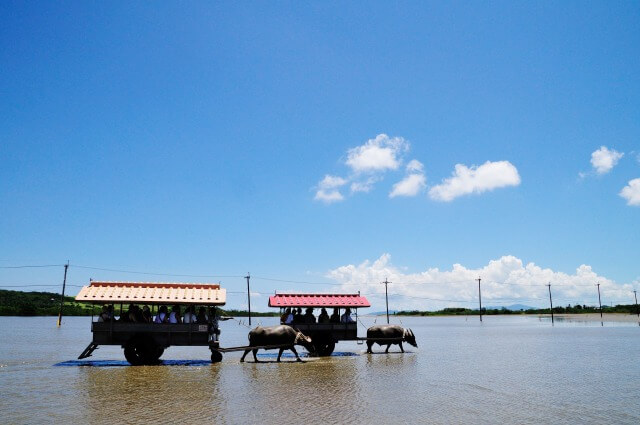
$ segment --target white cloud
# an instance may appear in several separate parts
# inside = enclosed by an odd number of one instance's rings
[[[331,203],[340,201],[344,200],[344,196],[340,192],[336,190],[323,190],[321,189],[316,192],[314,199],[327,203]]]
[[[594,151],[591,155],[591,164],[598,174],[606,174],[616,165],[619,160],[623,157],[624,153],[621,153],[614,150],[610,150],[605,146],[601,146],[598,150]]]
[[[401,137],[395,137],[391,138],[385,134],[380,134],[373,139],[370,139],[362,145],[349,149],[346,164],[352,169],[355,174],[360,173],[383,172],[389,170],[395,170],[401,165],[401,154],[409,149],[409,143]]]
[[[348,181],[343,178],[338,176],[326,175],[317,186],[321,189],[331,189],[339,187],[345,185]]]
[[[394,185],[389,195],[390,199],[398,196],[409,196],[407,197],[415,196],[426,187],[426,178],[423,173],[424,167],[422,163],[415,159],[410,161],[406,168],[409,173],[404,179]]]
[[[327,174],[318,184],[316,193],[314,199],[320,201],[327,203],[331,203],[344,200],[344,196],[340,192],[338,188],[345,185],[348,181],[342,177],[329,175]]]
[[[363,192],[367,193],[371,191],[376,183],[382,179],[385,172],[398,169],[402,162],[402,155],[409,149],[410,144],[401,137],[390,137],[385,134],[379,134],[374,139],[370,139],[362,145],[348,149],[345,164],[350,168],[350,175],[345,178],[337,176],[327,175],[319,182],[314,199],[327,203],[345,200],[345,196],[341,192],[339,188],[349,183],[351,193]],[[420,163],[414,160],[408,165],[412,167],[422,167]]]
[[[627,205],[634,206],[640,206],[640,178],[636,178],[629,181],[627,186],[622,189],[619,194],[622,197],[627,200]]]
[[[415,159],[413,159],[407,164],[406,169],[409,172],[417,172],[421,173],[424,171],[424,167],[422,163],[419,161]]]
[[[492,261],[480,268],[469,268],[455,263],[450,270],[440,270],[436,268],[430,268],[425,271],[416,273],[406,273],[401,269],[393,265],[389,254],[384,254],[373,262],[367,260],[358,265],[345,265],[329,271],[327,277],[343,284],[342,289],[346,292],[352,292],[356,289],[361,290],[377,308],[384,307],[384,286],[380,282],[389,279],[390,307],[394,309],[438,309],[449,306],[477,308],[477,278],[481,276],[483,306],[522,304],[533,306],[547,306],[548,296],[546,284],[551,283],[555,305],[579,304],[596,305],[598,300],[596,284],[600,282],[603,302],[629,303],[633,300],[632,284],[617,284],[612,280],[597,274],[589,265],[580,265],[573,274],[569,274],[541,267],[533,263],[524,264],[522,260],[514,256],[508,255]]]
[[[443,180],[442,184],[432,187],[429,192],[430,197],[435,200],[444,201],[448,202],[460,196],[475,193],[481,193],[503,187],[520,185],[521,180],[517,168],[508,161],[500,161],[494,162],[489,161],[478,167],[474,166],[468,167],[462,164],[457,164],[452,177]]]

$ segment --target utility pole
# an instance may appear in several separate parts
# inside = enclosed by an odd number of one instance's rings
[[[60,306],[58,319],[57,326],[59,327],[61,326],[61,322],[63,310],[64,298],[66,283],[67,272],[68,270],[69,265],[69,261],[66,262],[68,263],[64,265],[64,273],[63,284],[60,302]]]
[[[634,294],[636,307],[636,312],[638,317],[639,323],[638,321],[640,327],[640,311],[638,309],[637,292],[638,291],[634,290]]]
[[[248,318],[249,324],[251,327],[251,316],[250,297],[250,274],[248,271],[247,276],[244,277],[247,279],[247,286],[248,306]]]
[[[384,282],[383,282],[385,285],[385,290],[386,308],[386,312],[387,324],[389,324],[389,318],[388,299],[388,288],[387,290],[388,283],[392,283],[387,280],[387,278],[386,277]]]
[[[603,326],[603,319],[602,306],[601,302],[600,287],[600,283],[597,283],[598,293],[599,300],[599,304],[601,319],[601,326]]]
[[[550,303],[550,308],[552,323],[552,327],[554,324],[554,319],[553,308],[551,290],[551,286],[550,282],[545,286],[548,286]]]
[[[482,322],[482,313],[481,294],[481,278],[479,277],[480,278],[476,279],[478,282],[479,303],[479,314],[480,322]]]

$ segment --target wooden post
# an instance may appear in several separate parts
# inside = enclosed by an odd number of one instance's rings
[[[479,314],[480,322],[484,321],[483,320],[482,317],[482,313],[481,294],[481,278],[479,277],[480,278],[476,279],[478,282],[479,303]]]
[[[638,323],[640,327],[640,311],[638,309],[637,292],[638,291],[634,290],[634,294],[636,307],[636,313],[638,317],[639,322]]]
[[[552,327],[554,324],[554,319],[553,308],[551,291],[550,286],[551,288],[551,284],[550,283],[547,285],[549,290],[550,308],[551,315],[552,321]]]
[[[598,293],[599,300],[599,304],[601,319],[601,326],[603,326],[603,316],[601,300],[600,291],[600,285],[601,284],[597,283]]]
[[[244,277],[247,279],[247,286],[248,304],[248,319],[250,327],[251,325],[251,316],[250,297],[250,273],[248,272],[247,276]]]
[[[388,283],[392,283],[387,280],[387,278],[386,277],[384,282],[383,282],[385,285],[385,290],[386,308],[386,314],[387,324],[389,324],[389,318],[388,299]]]
[[[58,317],[57,326],[60,327],[61,325],[61,320],[63,312],[64,296],[65,292],[66,282],[67,273],[69,265],[69,261],[68,263],[64,265],[64,273],[63,284],[60,302],[59,316]]]

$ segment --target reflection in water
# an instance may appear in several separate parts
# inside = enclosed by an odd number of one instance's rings
[[[222,413],[226,411],[225,392],[220,390],[219,380],[220,364],[203,367],[195,367],[179,368],[159,366],[115,368],[81,368],[82,378],[77,380],[76,393],[85,397],[86,423],[129,423],[158,422],[167,420],[183,422],[202,421],[217,421]]]

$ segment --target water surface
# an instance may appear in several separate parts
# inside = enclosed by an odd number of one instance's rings
[[[120,347],[102,346],[86,362],[74,361],[90,340],[89,318],[65,318],[61,328],[55,327],[56,317],[0,318],[0,423],[28,423],[59,422],[103,424],[177,421],[186,423],[200,421],[235,424],[253,422],[281,424],[307,422],[318,423],[465,423],[481,421],[495,423],[640,423],[640,366],[637,354],[640,350],[640,328],[635,324],[558,323],[552,328],[547,320],[519,316],[489,317],[481,324],[472,317],[401,318],[402,325],[413,328],[420,348],[405,346],[406,354],[400,354],[396,345],[388,356],[380,346],[373,349],[379,353],[366,355],[366,346],[351,342],[340,342],[335,349],[340,355],[297,363],[288,355],[281,364],[275,362],[275,350],[260,356],[261,363],[239,363],[240,353],[227,353],[220,364],[209,364],[207,347],[172,347],[164,352],[162,366],[127,367]],[[246,345],[248,328],[231,320],[222,324],[222,346]],[[382,318],[362,317],[361,336],[366,328]],[[261,324],[275,324],[276,318],[259,318]]]

